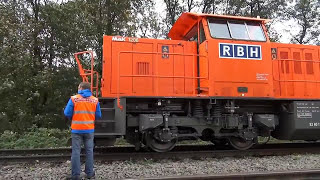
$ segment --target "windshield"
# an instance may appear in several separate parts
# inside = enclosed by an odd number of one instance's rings
[[[208,20],[209,23],[210,33],[212,37],[217,38],[237,39],[242,40],[262,41],[266,41],[266,39],[260,23],[258,22],[250,22],[238,21],[215,19],[212,18]]]

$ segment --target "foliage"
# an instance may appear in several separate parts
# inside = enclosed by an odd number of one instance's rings
[[[290,6],[286,11],[287,16],[284,20],[290,20],[295,21],[298,25],[298,31],[295,33],[291,33],[292,37],[291,38],[291,42],[293,43],[306,44],[315,44],[320,41],[320,19],[319,21],[320,13],[320,1],[316,0],[296,0],[294,6]],[[290,24],[290,28],[294,28],[291,26]]]
[[[144,38],[158,38],[162,37],[161,30],[162,27],[163,29],[163,23],[161,23],[161,20],[155,9],[155,2],[151,1],[139,0],[135,1],[132,1],[132,10],[133,18],[132,20],[134,29],[135,29],[136,36]]]
[[[22,134],[18,134],[18,133],[6,130],[0,137],[0,149],[24,149],[31,148],[29,149],[36,148],[49,148],[64,147],[67,145],[67,141],[71,138],[70,133],[71,135],[70,131],[66,130],[53,129],[41,128],[37,128],[36,126],[32,126],[28,131]]]
[[[131,144],[127,143],[127,141],[123,138],[117,138],[115,144],[115,146],[123,146],[127,145],[126,146]]]
[[[98,60],[95,68],[101,73],[102,41],[103,34],[130,35],[132,31],[127,22],[131,20],[131,15],[128,10],[131,9],[131,1],[108,1],[96,0],[88,2],[84,0],[69,1],[59,4],[53,1],[27,0],[19,0],[15,1],[0,1],[0,67],[0,80],[0,97],[0,133],[7,129],[16,132],[21,133],[34,124],[39,127],[56,128],[62,128],[66,127],[63,120],[62,110],[66,104],[70,96],[75,94],[77,85],[80,81],[77,66],[73,57],[73,53],[80,51],[87,50],[91,48],[96,50],[96,55]]]

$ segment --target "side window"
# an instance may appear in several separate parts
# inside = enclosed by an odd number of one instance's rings
[[[250,38],[251,39],[253,40],[264,41],[266,40],[262,29],[260,26],[260,24],[256,22],[247,22],[246,24],[247,26]]]
[[[229,26],[231,34],[231,36],[235,39],[244,39],[248,40],[249,38],[249,36],[244,23],[243,22],[239,22],[233,21],[235,22],[230,21],[232,22],[229,22]]]
[[[194,41],[198,42],[198,35],[196,33],[195,35],[191,37],[188,41]]]
[[[206,40],[205,34],[202,23],[200,23],[200,36],[199,34],[200,38],[200,44]]]
[[[195,26],[191,28],[191,29],[186,35],[184,38],[184,40],[191,41],[196,41],[197,43],[198,39],[198,28],[197,23]]]
[[[209,27],[211,36],[215,38],[231,38],[231,36],[230,36],[227,24],[227,21],[223,20],[211,19],[209,19]]]

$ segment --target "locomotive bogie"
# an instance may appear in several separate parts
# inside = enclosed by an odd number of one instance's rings
[[[160,99],[146,98],[131,98],[121,99],[125,103],[125,112],[126,116],[118,116],[113,122],[121,122],[125,121],[120,128],[119,124],[114,128],[126,129],[126,132],[122,132],[119,136],[125,136],[128,142],[137,146],[147,143],[157,151],[161,152],[171,149],[176,142],[184,140],[192,140],[199,139],[207,141],[216,141],[222,139],[224,140],[233,138],[233,142],[238,139],[242,141],[253,141],[259,136],[270,136],[272,131],[278,126],[278,109],[276,103],[271,102],[266,102],[260,100],[250,101],[230,99],[210,99],[164,98]],[[113,124],[101,125],[107,123],[104,119],[96,123],[98,127],[109,127]],[[150,140],[152,137],[160,143],[156,143]],[[170,149],[161,149],[162,145]],[[171,145],[165,146],[166,143]],[[118,108],[116,105],[114,109]]]

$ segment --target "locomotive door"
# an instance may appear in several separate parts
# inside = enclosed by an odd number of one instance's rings
[[[137,43],[134,43],[133,46],[132,60],[134,62],[132,63],[133,67],[132,71],[133,73],[133,77],[132,81],[133,81],[132,93],[136,95],[147,96],[152,96],[154,95],[153,84],[153,80],[152,76],[153,72],[153,54],[149,53],[142,53],[145,52],[152,52],[153,50],[153,43],[148,43],[141,42]]]
[[[315,79],[316,70],[314,67],[315,65],[314,60],[315,54],[311,51],[313,50],[296,48],[291,48],[292,58],[293,63],[291,63],[293,66],[293,70],[292,74],[293,78],[293,88],[294,96],[297,97],[310,97],[314,96],[317,92],[313,91],[316,89],[316,84],[314,83]]]
[[[198,88],[199,92],[204,94],[208,95],[209,91],[209,83],[208,79],[203,79],[203,77],[208,77],[208,62],[207,58],[208,50],[208,44],[202,22],[200,22],[199,25],[198,48],[198,65],[197,63],[198,69],[197,68],[198,74],[198,80],[197,78]]]
[[[284,48],[280,47],[282,48],[278,48],[280,60],[279,61],[279,76],[280,88],[280,92],[281,96],[288,97],[293,97],[294,95],[294,83],[292,82],[293,78],[293,65],[291,49],[289,48]]]
[[[280,57],[279,61],[279,73],[280,93],[282,97],[296,97],[300,98],[307,97],[313,97],[317,96],[318,92],[316,90],[316,80],[315,75],[319,73],[317,68],[315,68],[317,63],[315,61],[316,57],[316,53],[312,50],[308,49],[292,48],[288,48],[280,47],[278,49]]]

